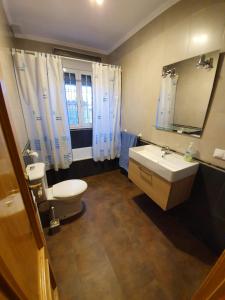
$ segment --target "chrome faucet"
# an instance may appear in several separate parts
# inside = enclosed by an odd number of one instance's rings
[[[165,155],[170,153],[170,150],[168,146],[162,146],[161,149],[161,157],[165,157]]]

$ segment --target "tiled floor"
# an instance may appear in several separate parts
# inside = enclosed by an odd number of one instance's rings
[[[80,218],[62,226],[60,232],[53,236],[47,236],[47,242],[60,293],[61,299],[88,300],[134,300],[157,299],[176,300],[189,299],[208,272],[215,259],[209,250],[193,236],[169,213],[165,213],[146,196],[118,170],[86,178],[89,186],[88,190],[84,197],[86,208],[85,214]]]

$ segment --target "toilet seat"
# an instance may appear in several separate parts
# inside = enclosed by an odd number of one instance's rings
[[[62,199],[71,198],[84,192],[87,188],[87,184],[85,181],[76,179],[71,179],[73,180],[69,180],[63,181],[52,186],[52,194],[54,198],[58,199]]]

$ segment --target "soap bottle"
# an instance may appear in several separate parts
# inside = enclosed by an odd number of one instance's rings
[[[184,155],[184,159],[189,162],[191,162],[193,159],[194,150],[193,146],[193,142],[190,142],[190,143],[186,150]]]

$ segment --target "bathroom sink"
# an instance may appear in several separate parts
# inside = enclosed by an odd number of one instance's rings
[[[146,168],[157,174],[166,180],[170,182],[175,182],[190,176],[196,174],[199,166],[199,163],[195,161],[191,162],[188,162],[184,160],[183,156],[173,152],[171,152],[162,157],[162,152],[160,147],[153,145],[144,145],[146,146],[134,147],[129,149],[129,158],[133,159],[142,165]]]
[[[43,178],[45,173],[45,164],[41,162],[37,163],[35,163],[27,165],[26,170],[26,172],[28,176],[30,182],[37,180],[39,180]]]

